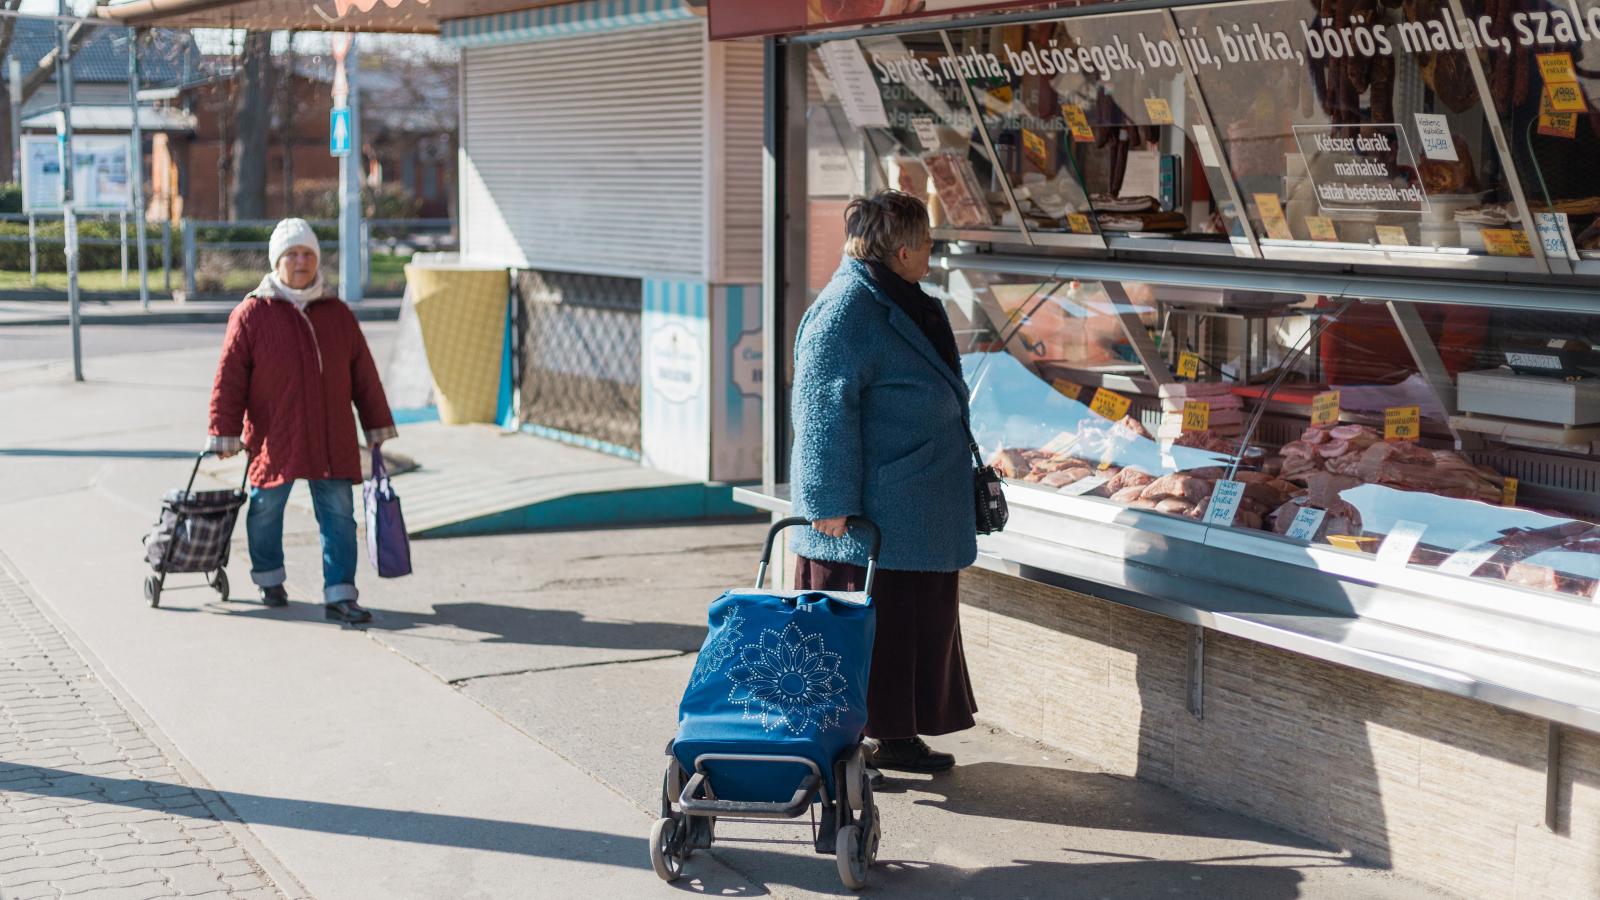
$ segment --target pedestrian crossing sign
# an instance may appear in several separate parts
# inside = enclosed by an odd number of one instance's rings
[[[330,152],[333,157],[340,157],[346,156],[350,153],[351,133],[350,110],[348,106],[337,106],[332,108],[330,124]]]

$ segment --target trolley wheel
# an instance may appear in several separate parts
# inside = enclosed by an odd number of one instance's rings
[[[218,569],[210,583],[213,588],[217,591],[222,601],[228,601],[230,597],[230,586],[228,576],[225,570]]]
[[[864,810],[864,798],[870,786],[863,755],[859,750],[847,762],[845,768],[845,795],[850,811],[859,814]]]
[[[664,817],[657,820],[652,828],[650,843],[652,868],[662,880],[670,883],[676,881],[682,874],[685,855],[682,849],[683,839],[686,823],[676,819]]]
[[[159,607],[159,602],[162,586],[160,580],[154,575],[150,575],[145,578],[144,585],[144,596],[150,607],[155,608]]]
[[[869,863],[865,854],[866,840],[858,825],[850,824],[839,829],[836,838],[836,862],[839,876],[846,889],[859,890],[865,887]]]

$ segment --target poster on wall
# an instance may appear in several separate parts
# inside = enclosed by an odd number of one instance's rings
[[[132,199],[129,174],[132,155],[131,136],[123,135],[75,135],[73,141],[74,175],[74,207],[81,211],[132,211]],[[24,209],[28,212],[58,212],[62,206],[62,179],[59,141],[56,135],[26,135],[22,140]]]

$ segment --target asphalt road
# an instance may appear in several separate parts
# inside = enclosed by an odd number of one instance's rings
[[[85,360],[131,354],[164,352],[220,347],[225,324],[201,324],[92,325],[82,328],[83,352]],[[55,362],[70,363],[71,354],[70,330],[64,326],[0,326],[0,368],[13,368]],[[367,322],[362,324],[380,366],[387,357],[394,322]]]

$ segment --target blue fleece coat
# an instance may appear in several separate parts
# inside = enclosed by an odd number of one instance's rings
[[[791,486],[794,514],[812,520],[863,514],[878,524],[884,541],[878,565],[886,569],[918,571],[958,571],[976,559],[974,498],[967,426],[969,396],[963,380],[949,368],[920,329],[873,281],[865,264],[848,256],[800,323],[796,344],[792,412],[795,439],[791,465]],[[836,540],[813,530],[795,530],[794,550],[809,559],[866,564],[866,544],[853,533]]]

